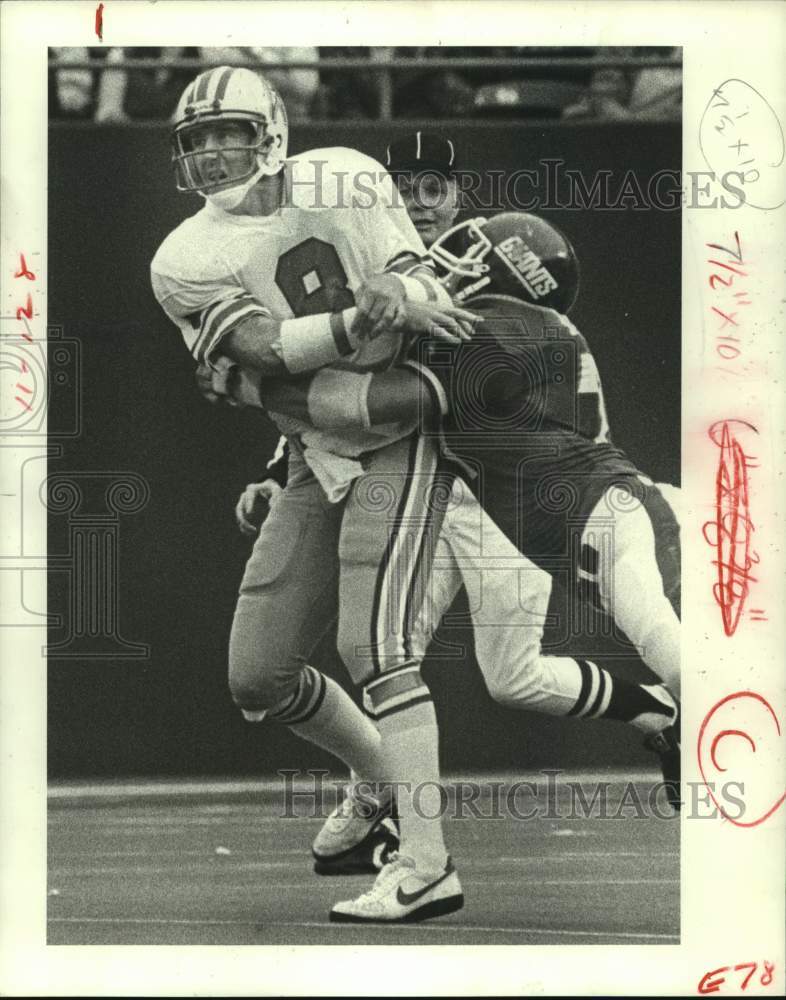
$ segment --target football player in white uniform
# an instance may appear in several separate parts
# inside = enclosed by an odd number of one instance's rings
[[[599,377],[587,343],[565,316],[578,289],[578,270],[570,243],[545,221],[519,213],[504,213],[469,225],[473,244],[464,248],[465,286],[480,278],[483,292],[470,295],[469,302],[487,316],[489,328],[469,343],[424,364],[411,358],[397,369],[375,375],[364,405],[363,422],[372,426],[415,413],[452,415],[443,449],[471,477],[474,501],[462,479],[456,477],[438,546],[451,551],[441,568],[449,570],[445,585],[435,588],[437,611],[430,624],[436,624],[462,580],[460,570],[482,568],[486,536],[493,551],[506,551],[498,539],[500,528],[510,544],[547,572],[570,570],[581,598],[600,605],[620,623],[652,670],[679,695],[679,489],[650,482],[611,441]],[[505,627],[492,637],[488,662],[478,646],[479,661],[490,688],[504,703],[560,715],[615,718],[632,723],[661,741],[649,739],[652,748],[673,758],[679,751],[678,706],[665,687],[633,685],[582,659],[541,656],[538,641],[527,643],[516,657]],[[309,378],[291,386],[281,404],[294,414],[307,413],[320,423],[328,408],[314,397]],[[250,405],[277,405],[283,386],[249,380],[233,389]],[[512,265],[524,248],[548,281],[538,290]],[[528,604],[544,618],[549,589],[538,588],[538,576],[526,577]],[[504,589],[492,588],[492,600],[514,615],[519,589],[514,583],[506,602]],[[344,423],[357,405],[347,383],[337,422]],[[668,792],[678,806],[677,773]],[[478,240],[486,247],[486,254],[475,253]],[[487,251],[499,249],[498,261]]]
[[[676,717],[676,703],[662,686],[639,685],[614,677],[590,661],[540,655],[540,641],[551,586],[549,576],[517,551],[480,507],[470,491],[458,479],[439,536],[429,621],[426,613],[418,622],[419,658],[424,652],[433,627],[450,604],[463,576],[472,593],[478,660],[492,695],[512,707],[533,709],[556,715],[574,715],[590,718],[605,717],[629,722],[652,736],[666,730]],[[392,899],[387,873],[371,893],[333,909],[332,919],[406,919]],[[325,832],[334,834],[335,845],[341,845],[340,821],[346,819],[345,838],[353,821],[348,809],[329,822],[315,844],[315,852],[325,862],[319,849],[329,845]],[[320,389],[309,383],[307,393],[308,407],[299,409],[291,397],[282,404],[294,414],[308,413],[317,423],[322,419],[318,409],[309,409],[321,395]],[[280,389],[268,391],[268,402],[275,398]],[[339,417],[339,422],[352,421],[348,412]]]
[[[456,176],[458,169],[454,142],[425,129],[403,135],[387,145],[384,161],[413,224],[427,249],[454,225],[460,206],[460,197]],[[239,530],[247,536],[255,536],[270,503],[286,483],[288,459],[287,439],[282,436],[261,480],[247,485],[237,502],[235,512]],[[204,395],[215,403],[219,397],[212,393],[212,370],[204,366],[198,370],[198,384]]]
[[[248,70],[220,66],[201,74],[185,91],[176,111],[173,138],[178,188],[203,194],[207,204],[167,236],[151,264],[152,289],[167,315],[177,324],[195,361],[214,367],[219,357],[265,377],[313,372],[327,393],[340,373],[359,385],[395,361],[412,336],[440,333],[453,342],[468,335],[475,317],[455,308],[429,268],[420,264],[424,248],[403,207],[395,207],[390,177],[378,163],[350,149],[325,149],[287,158],[287,122],[282,102],[260,77]],[[234,699],[248,720],[273,719],[337,755],[365,780],[435,782],[438,778],[436,721],[431,700],[411,656],[409,640],[430,558],[429,537],[434,517],[427,502],[437,478],[438,454],[433,442],[415,432],[416,419],[383,427],[321,430],[311,421],[267,410],[289,441],[293,465],[288,482],[259,535],[242,580],[230,641],[229,685]],[[420,916],[449,912],[463,905],[460,883],[448,860],[439,824],[430,823],[399,797],[402,844],[411,843],[412,865],[400,867],[398,881]],[[306,663],[308,654],[338,613],[338,646],[356,684],[372,685],[378,720],[375,728],[339,686]],[[370,494],[358,488],[358,479],[385,483],[385,493]]]

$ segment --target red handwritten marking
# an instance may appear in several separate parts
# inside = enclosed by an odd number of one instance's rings
[[[709,438],[721,449],[715,482],[715,519],[704,524],[703,533],[705,540],[716,549],[718,558],[712,562],[717,568],[717,581],[713,588],[713,596],[720,607],[725,635],[732,636],[736,630],[749,590],[749,583],[757,581],[750,574],[751,567],[759,562],[759,557],[750,550],[751,535],[754,529],[748,506],[748,474],[749,460],[754,456],[747,456],[730,430],[730,424],[738,423],[758,433],[755,427],[743,421],[718,421],[711,426],[708,432]]]
[[[733,326],[738,327],[739,325],[734,318],[738,314],[735,312],[730,316],[721,310],[714,306],[711,306],[712,310],[715,312],[725,320],[724,324],[721,328],[721,330],[725,328],[730,322]]]
[[[727,263],[715,260],[716,259],[709,259],[707,262],[711,264],[719,266],[731,271],[735,274],[741,276],[747,276],[747,272],[742,271],[735,267]]]
[[[736,268],[729,264],[714,260],[709,260],[706,262],[726,269],[732,272],[732,276],[727,281],[723,276],[716,274],[709,275],[709,284],[713,291],[716,290],[716,282],[720,282],[725,287],[731,287],[734,281],[734,276],[747,277],[747,273]]]
[[[729,736],[737,736],[746,740],[751,747],[753,752],[756,753],[756,745],[750,735],[740,730],[723,730],[715,736],[711,745],[710,752],[710,758],[714,767],[721,772],[727,769],[719,764],[716,758],[716,752],[717,744],[723,739]]]
[[[33,308],[31,295],[28,292],[26,306],[17,308],[16,315],[17,320],[21,320],[24,315],[27,319],[31,319],[33,315]]]
[[[95,32],[100,41],[103,41],[103,16],[104,4],[100,2],[95,13]]]
[[[741,698],[751,698],[765,706],[774,721],[778,736],[782,735],[778,718],[767,699],[755,692],[746,690],[733,693],[723,698],[712,707],[705,717],[700,728],[697,741],[697,755],[701,775],[710,796],[722,815],[736,826],[746,828],[754,827],[764,822],[781,806],[786,798],[786,792],[780,795],[769,809],[761,816],[747,822],[728,815],[715,797],[713,784],[707,781],[703,757],[705,732],[715,713],[728,703]],[[713,766],[722,771],[727,770],[717,763],[716,756],[717,747],[721,740],[729,736],[744,737],[756,753],[756,741],[748,734],[740,730],[725,729],[716,735],[710,746],[710,760]]]
[[[744,263],[742,255],[740,240],[738,231],[734,231],[734,236],[736,244],[736,251],[730,249],[724,246],[717,244],[705,244],[710,248],[720,250],[735,258],[741,265]]]
[[[739,234],[736,230],[733,235],[736,248],[708,242],[707,247],[713,250],[720,251],[728,257],[726,261],[718,259],[718,255],[707,259],[707,264],[711,265],[719,271],[726,271],[725,277],[722,273],[711,273],[708,277],[709,284],[713,291],[721,295],[733,285],[735,278],[748,278],[748,271],[742,269],[745,265]],[[725,302],[722,308],[717,305],[710,305],[711,310],[724,321],[716,334],[716,341],[734,341],[734,343],[716,343],[715,348],[717,354],[725,361],[736,361],[742,353],[740,346],[735,346],[740,343],[739,337],[723,336],[721,332],[731,325],[738,331],[741,325],[737,318],[739,314],[737,310],[741,307],[753,305],[746,291],[729,291],[725,294],[730,298],[734,298],[730,308]],[[740,371],[722,367],[720,371],[739,377]]]
[[[746,962],[731,966],[724,966],[704,974],[697,987],[698,993],[704,995],[721,991],[721,987],[728,979],[722,974],[730,971],[737,972],[744,970],[749,970],[738,986],[741,991],[745,990],[759,967],[757,962]],[[772,983],[775,964],[766,960],[762,963],[763,969],[759,981],[762,986],[767,986]]]
[[[36,275],[28,269],[24,254],[20,253],[20,271],[16,272],[14,276],[16,278],[24,277],[32,281],[36,281]]]
[[[729,361],[735,360],[741,353],[740,349],[731,343],[724,343],[716,345],[716,351],[724,360]],[[738,341],[738,338],[722,336],[717,339],[726,341],[731,340]],[[736,372],[731,373],[736,374]]]
[[[29,327],[26,321],[33,318],[33,308],[32,295],[28,293],[26,299],[25,306],[19,306],[16,311],[16,319],[24,324],[26,331],[21,333],[22,338],[32,344],[34,338],[29,332]],[[28,267],[24,253],[19,252],[20,268],[14,275],[15,279],[24,278],[31,281],[36,281],[36,275]],[[22,397],[16,395],[15,400],[29,412],[32,408],[29,403]],[[29,395],[34,395],[34,390],[18,382],[16,388]],[[26,361],[22,360],[20,371],[25,374],[29,371]]]

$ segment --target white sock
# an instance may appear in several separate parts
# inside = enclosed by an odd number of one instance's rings
[[[377,727],[382,739],[382,751],[389,780],[396,782],[395,789],[401,835],[400,853],[413,858],[418,869],[428,873],[441,871],[445,867],[447,855],[442,828],[442,801],[438,749],[438,728],[433,703],[429,698],[397,708],[386,715],[383,708],[377,720]]]
[[[270,717],[289,726],[294,733],[334,754],[366,782],[381,782],[387,776],[381,760],[381,737],[375,726],[340,685],[311,666],[305,666],[297,691],[282,704],[269,713]]]

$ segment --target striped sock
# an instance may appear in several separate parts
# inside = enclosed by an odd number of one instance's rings
[[[381,782],[385,776],[380,762],[381,738],[375,726],[339,684],[307,664],[301,672],[297,689],[281,705],[269,713],[269,717],[290,727],[294,733],[333,753],[366,782]]]
[[[438,742],[439,735],[435,712],[429,691],[420,676],[418,665],[410,663],[389,672],[369,684],[366,688],[382,741],[382,752],[390,781],[394,783],[401,834],[401,853],[413,858],[418,869],[424,872],[440,872],[446,864],[447,854],[442,831],[442,817],[443,794],[440,781]]]
[[[577,663],[582,675],[581,688],[575,705],[566,715],[581,718],[608,718],[626,722],[647,733],[659,732],[672,723],[677,715],[677,704],[663,685],[639,685],[612,675],[591,661],[578,659]]]

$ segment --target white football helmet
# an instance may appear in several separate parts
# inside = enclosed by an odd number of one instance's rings
[[[254,184],[263,176],[275,175],[282,167],[287,156],[288,122],[285,107],[277,92],[257,73],[245,68],[222,66],[204,71],[185,89],[176,109],[172,136],[174,165],[178,190],[199,193],[224,209],[233,208],[240,203]],[[194,139],[207,123],[241,123],[248,131],[248,141],[230,146],[195,148]]]

